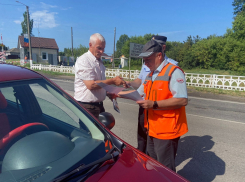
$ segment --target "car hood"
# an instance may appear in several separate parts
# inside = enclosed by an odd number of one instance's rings
[[[187,180],[180,176],[176,173],[161,165],[154,160],[135,150],[130,147],[126,147],[117,162],[113,164],[109,164],[105,165],[99,169],[96,173],[87,180],[87,182],[97,181],[101,182],[116,181],[118,182],[123,181],[132,181],[136,182],[137,181],[167,181],[182,182]]]

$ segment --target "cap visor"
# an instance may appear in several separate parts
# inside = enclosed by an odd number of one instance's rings
[[[138,56],[141,57],[148,57],[152,55],[154,53],[152,52],[146,52],[142,53]]]

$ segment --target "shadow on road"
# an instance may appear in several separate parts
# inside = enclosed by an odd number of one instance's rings
[[[182,169],[180,169],[177,173],[189,180],[192,181],[198,182],[199,181],[203,181],[207,182],[212,181],[215,179],[216,175],[223,175],[225,172],[225,162],[220,158],[213,152],[209,151],[214,145],[215,144],[211,136],[206,135],[204,136],[187,136],[180,139],[179,142],[178,150],[176,158],[176,166],[180,165],[183,161],[187,162]]]

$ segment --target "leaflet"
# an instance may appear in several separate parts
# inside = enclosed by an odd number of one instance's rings
[[[118,95],[118,93],[125,89],[126,88],[121,87],[117,87],[105,84],[106,83],[99,82],[101,83],[97,83],[100,87],[106,90],[107,92]],[[143,99],[138,92],[138,91],[135,90],[135,91],[125,94],[119,94],[119,96],[121,96],[123,98],[130,99],[136,101],[143,100]]]
[[[124,98],[129,99],[136,101],[138,101],[143,100],[143,99],[138,92],[139,91],[135,91],[125,94],[119,94],[120,96]]]
[[[109,85],[108,85],[104,83],[101,82],[96,84],[98,85],[102,88],[106,90],[106,91],[110,93],[118,95],[117,94],[121,91],[125,89],[126,88],[120,87],[116,87]]]
[[[120,112],[120,110],[116,99],[113,99],[113,104],[114,110],[116,110],[119,114]]]

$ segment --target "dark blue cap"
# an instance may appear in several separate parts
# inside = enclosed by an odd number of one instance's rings
[[[154,40],[151,40],[145,44],[143,48],[142,53],[138,56],[141,57],[148,57],[152,55],[153,53],[162,52],[162,47],[159,43]]]
[[[166,44],[167,38],[166,36],[153,35],[152,38],[152,40],[154,40],[160,44]]]

